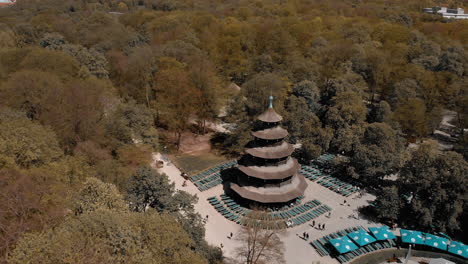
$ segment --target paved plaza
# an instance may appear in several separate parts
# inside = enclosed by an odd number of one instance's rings
[[[341,230],[349,227],[360,226],[366,227],[371,226],[377,226],[380,224],[370,222],[364,219],[359,219],[357,211],[358,208],[366,205],[375,199],[375,197],[367,193],[358,199],[356,194],[346,198],[314,182],[308,181],[308,187],[305,192],[303,201],[307,201],[316,199],[332,208],[331,215],[328,219],[327,214],[322,215],[315,219],[315,223],[325,224],[325,230],[319,230],[310,226],[311,222],[288,229],[280,236],[285,246],[285,255],[286,263],[291,264],[310,264],[314,262],[320,261],[320,263],[338,263],[338,261],[329,257],[320,257],[309,243],[311,241],[333,232]],[[224,193],[222,184],[201,193],[196,186],[190,181],[186,181],[186,186],[182,186],[184,179],[182,178],[180,170],[171,163],[166,163],[163,168],[157,170],[161,173],[165,173],[171,181],[175,183],[176,189],[183,190],[191,194],[197,195],[199,199],[195,207],[196,211],[204,217],[208,216],[208,220],[206,226],[206,240],[211,244],[217,246],[223,245],[223,252],[226,258],[235,258],[235,248],[240,246],[238,241],[235,240],[236,233],[240,230],[241,226],[227,219],[215,210],[215,208],[207,202],[207,197],[218,196]],[[304,232],[309,232],[309,240],[306,241],[301,238]],[[160,154],[154,154],[153,161],[160,160]],[[229,240],[228,236],[232,231],[234,238]],[[345,199],[347,204],[343,205]]]

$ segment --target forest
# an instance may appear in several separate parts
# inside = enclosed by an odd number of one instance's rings
[[[231,133],[217,133],[211,142],[218,152],[236,158],[250,138],[249,131],[255,119],[268,105],[268,96],[273,94],[275,109],[284,117],[290,141],[303,146],[294,154],[304,163],[324,153],[341,154],[333,163],[337,177],[357,182],[378,196],[372,207],[364,208],[381,221],[431,231],[445,232],[452,236],[466,240],[468,204],[468,20],[449,20],[421,12],[422,8],[443,5],[468,9],[463,0],[80,0],[18,0],[15,5],[0,9],[0,201],[0,263],[156,263],[223,263],[221,250],[205,242],[202,217],[193,210],[197,197],[175,189],[168,179],[151,168],[152,154],[164,145],[177,152],[184,132],[207,133],[207,122],[231,123]],[[453,149],[441,150],[433,135],[448,110],[456,113],[453,122]],[[240,92],[229,89],[231,82],[241,87]]]

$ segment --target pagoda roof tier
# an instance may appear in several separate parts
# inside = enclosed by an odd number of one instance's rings
[[[274,123],[282,121],[283,118],[271,107],[264,112],[260,115],[258,116],[258,120],[265,122],[272,123]]]
[[[302,174],[296,174],[292,179],[291,183],[280,187],[261,187],[257,188],[252,186],[241,186],[235,183],[231,183],[231,189],[244,198],[262,203],[282,203],[290,201],[304,194],[307,184]]]
[[[283,179],[289,177],[293,175],[300,169],[300,165],[295,158],[289,158],[286,163],[278,166],[245,166],[239,165],[237,168],[247,175],[253,177],[261,179],[269,180],[276,179]]]
[[[286,142],[281,142],[283,143],[279,145],[260,147],[251,148],[247,148],[246,147],[245,152],[255,157],[257,157],[267,159],[278,159],[283,158],[289,156],[293,153],[294,149],[293,145],[290,144]]]
[[[252,135],[256,137],[257,138],[268,140],[272,140],[285,138],[288,134],[288,131],[285,129],[279,126],[276,126],[276,127],[260,130],[252,132]]]

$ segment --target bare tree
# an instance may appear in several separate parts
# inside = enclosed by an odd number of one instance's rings
[[[254,210],[244,217],[244,225],[236,239],[243,244],[235,250],[238,258],[242,263],[253,264],[276,263],[285,263],[284,256],[284,246],[282,241],[280,240],[279,235],[282,231],[282,229],[265,229],[268,220],[265,221],[261,219],[267,219],[265,212]]]

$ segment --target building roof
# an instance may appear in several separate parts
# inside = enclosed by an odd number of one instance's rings
[[[257,138],[268,140],[272,140],[285,138],[288,134],[288,131],[285,129],[279,126],[276,126],[276,127],[260,130],[252,132],[252,135],[256,137]]]
[[[290,201],[302,195],[307,187],[307,184],[302,174],[297,174],[292,180],[290,184],[285,185],[280,188],[272,187],[261,187],[259,188],[251,186],[241,186],[235,183],[231,183],[231,189],[244,198],[262,203],[282,203]]]
[[[251,177],[269,180],[274,179],[283,179],[289,177],[293,175],[300,169],[300,165],[295,158],[289,158],[286,163],[278,166],[247,166],[239,165],[238,167],[242,172]]]
[[[293,145],[286,142],[282,142],[280,145],[268,146],[263,147],[247,148],[246,147],[245,152],[255,157],[257,157],[265,159],[276,159],[283,158],[289,156],[293,153],[294,149]]]
[[[228,89],[236,91],[240,91],[241,89],[241,87],[240,87],[236,84],[233,82],[232,82],[228,85]]]
[[[271,107],[264,112],[260,115],[258,116],[258,120],[265,122],[272,123],[274,123],[279,122],[283,120],[282,116],[281,116]]]

